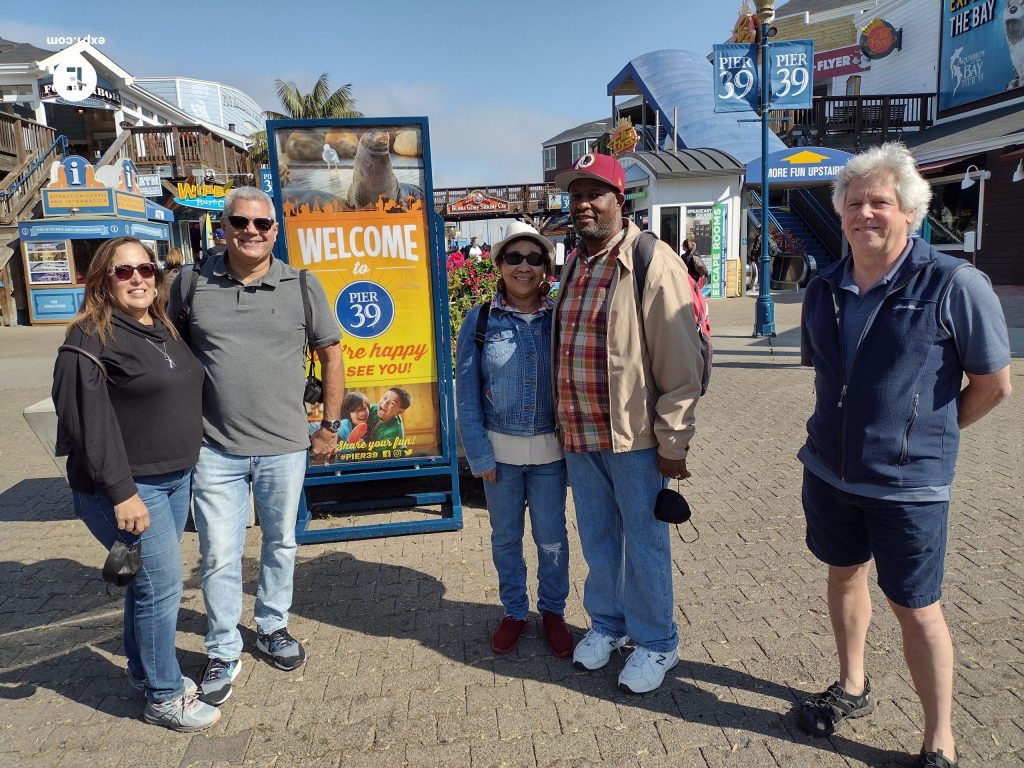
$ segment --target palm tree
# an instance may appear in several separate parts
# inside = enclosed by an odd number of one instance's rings
[[[275,80],[276,91],[285,112],[268,111],[264,113],[264,120],[293,119],[307,119],[361,117],[361,113],[354,110],[355,101],[352,96],[352,85],[347,84],[331,92],[328,73],[323,73],[308,93],[302,93],[294,81]],[[251,159],[258,164],[266,164],[269,160],[266,130],[253,133],[249,138],[252,143],[249,150]]]

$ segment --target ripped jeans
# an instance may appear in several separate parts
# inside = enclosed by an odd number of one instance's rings
[[[484,483],[492,531],[491,540],[493,561],[499,577],[499,594],[506,616],[524,620],[530,607],[526,587],[527,570],[522,547],[525,523],[525,509],[529,506],[532,534],[538,550],[538,610],[563,615],[569,588],[568,565],[569,554],[565,520],[566,470],[564,459],[546,464],[517,466],[498,462],[496,483]]]

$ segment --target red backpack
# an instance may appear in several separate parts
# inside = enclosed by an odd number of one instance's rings
[[[705,394],[709,384],[713,363],[713,353],[709,312],[707,302],[698,284],[687,271],[687,275],[692,293],[696,328],[699,337],[703,362],[703,369],[701,381],[701,395]],[[637,239],[633,249],[634,275],[638,290],[641,304],[642,302],[648,269],[652,260],[655,246],[659,240],[652,231],[644,231]]]

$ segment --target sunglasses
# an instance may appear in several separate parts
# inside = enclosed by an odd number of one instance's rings
[[[118,280],[124,281],[131,279],[136,271],[138,272],[140,277],[144,279],[150,279],[154,277],[157,271],[157,266],[151,262],[145,262],[137,265],[123,264],[113,266],[109,269],[109,273],[114,275]]]
[[[226,218],[233,229],[239,230],[243,230],[247,229],[250,222],[252,222],[258,232],[267,232],[275,225],[275,220],[268,218],[256,218],[250,219],[246,217],[238,215],[231,215]]]
[[[525,259],[528,264],[533,267],[540,267],[545,265],[547,260],[545,254],[538,252],[533,252],[526,254],[513,251],[511,252],[505,252],[502,257],[503,261],[512,266],[516,266],[522,263]]]

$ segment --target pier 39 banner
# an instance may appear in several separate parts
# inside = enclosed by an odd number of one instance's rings
[[[342,333],[345,388],[338,448],[334,463],[389,460],[415,456],[436,456],[442,453],[433,291],[431,272],[432,255],[422,123],[378,124],[363,120],[327,124],[267,126],[277,181],[277,196],[288,261],[294,268],[311,270],[323,285]],[[312,430],[323,417],[321,406],[314,406],[308,415]]]

